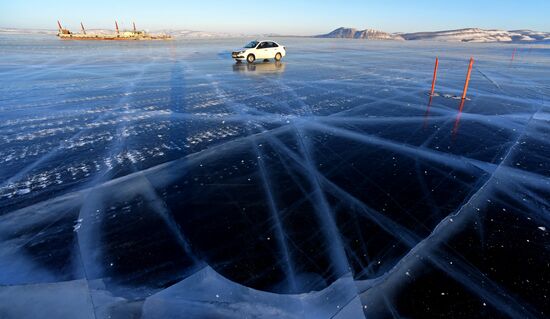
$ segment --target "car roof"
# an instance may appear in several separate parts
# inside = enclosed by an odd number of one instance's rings
[[[271,40],[267,39],[268,40],[255,40],[259,43],[264,42],[273,42],[279,44],[275,41]]]

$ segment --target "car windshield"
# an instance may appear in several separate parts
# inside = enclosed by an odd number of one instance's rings
[[[251,42],[245,46],[243,47],[246,48],[255,48],[258,44],[258,42],[257,41],[253,41]]]

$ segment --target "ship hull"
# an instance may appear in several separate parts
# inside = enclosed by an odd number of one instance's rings
[[[120,31],[117,23],[115,20],[116,33],[87,33],[83,25],[81,22],[82,33],[73,33],[69,30],[63,27],[59,21],[57,21],[59,29],[58,37],[63,40],[80,40],[109,41],[125,41],[148,40],[171,40],[171,36],[166,34],[150,34],[145,31],[136,29],[135,24],[133,24],[134,29],[131,31]]]

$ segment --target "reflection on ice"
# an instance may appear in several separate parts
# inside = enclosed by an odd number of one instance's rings
[[[284,73],[286,66],[285,62],[276,61],[274,62],[268,62],[248,63],[244,63],[238,62],[233,65],[233,72],[241,72],[244,74],[250,75],[271,74]]]
[[[548,56],[543,48],[516,59],[513,69],[502,70],[509,57],[506,46],[492,45],[433,44],[290,39],[297,48],[281,63],[235,64],[217,55],[221,48],[235,46],[243,41],[101,44],[87,43],[74,47],[44,39],[45,46],[36,47],[35,38],[2,38],[0,44],[10,64],[0,64],[0,94],[0,268],[0,317],[120,318],[203,317],[331,318],[424,317],[433,310],[450,317],[543,317],[550,311],[544,290],[550,281],[547,275],[550,181],[547,74]],[[472,77],[469,100],[460,106],[455,98],[463,84],[463,69],[453,68],[474,50],[478,62]],[[438,93],[427,100],[434,53],[447,56],[439,71]],[[339,60],[333,61],[333,46],[338,46]],[[67,299],[72,304],[62,309],[58,306]],[[33,48],[22,54],[18,47]]]

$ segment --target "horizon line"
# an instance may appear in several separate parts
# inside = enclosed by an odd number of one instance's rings
[[[366,30],[374,30],[392,34],[416,33],[431,32],[437,32],[461,30],[476,29],[491,31],[531,31],[549,33],[549,31],[536,30],[529,28],[500,29],[496,28],[468,27],[464,27],[445,29],[435,29],[419,31],[405,31],[389,32],[382,29],[357,27],[349,27],[341,26],[328,30],[329,33],[336,30],[344,28],[345,29],[355,29],[359,31]],[[154,28],[150,29],[146,28],[137,28],[142,30],[161,31],[166,30],[183,31],[206,32],[226,34],[246,34],[245,32],[241,33],[237,31],[236,32],[218,31],[210,31],[186,28],[170,27],[166,27],[162,28]],[[55,31],[59,28],[43,28],[21,27],[0,26],[0,29],[29,30]],[[259,34],[287,35],[294,36],[322,35],[327,33],[302,35],[294,34],[285,34],[274,32],[261,32]],[[85,28],[88,30],[116,30],[113,28],[91,27],[93,28]]]

